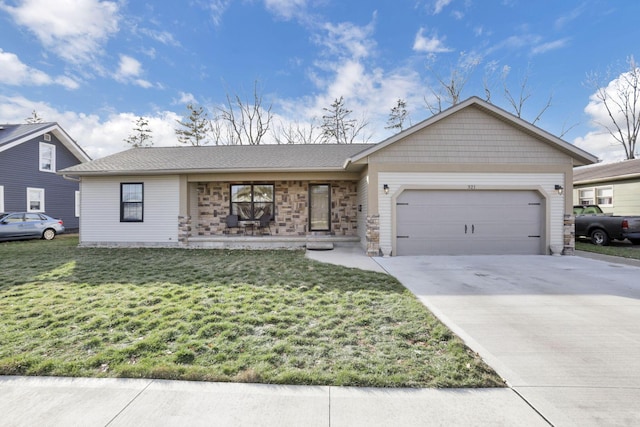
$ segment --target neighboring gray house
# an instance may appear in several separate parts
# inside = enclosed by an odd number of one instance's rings
[[[572,255],[574,248],[571,192],[573,167],[596,162],[596,157],[475,96],[377,144],[218,146],[159,148],[135,148],[61,171],[82,178],[80,245],[155,245],[184,247],[299,246],[318,239],[359,244],[369,255],[454,254],[547,254],[555,246]],[[225,218],[236,213],[249,225],[265,213],[271,216],[269,236],[237,236],[238,229],[226,229]]]
[[[575,205],[598,204],[604,212],[619,215],[640,215],[640,159],[634,159],[612,163],[598,164],[574,168],[574,185],[573,200]]]
[[[79,181],[66,179],[57,174],[58,170],[77,165],[91,159],[80,147],[57,123],[20,124],[8,124],[0,125],[0,212],[16,211],[41,212],[63,220],[66,228],[72,231],[79,228]]]

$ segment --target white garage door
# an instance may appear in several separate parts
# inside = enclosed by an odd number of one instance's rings
[[[409,190],[404,192],[397,198],[396,215],[396,255],[451,255],[502,254],[541,254],[544,219],[544,207],[542,197],[537,191],[467,191]]]

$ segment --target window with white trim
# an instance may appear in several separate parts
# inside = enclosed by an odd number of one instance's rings
[[[27,212],[45,212],[45,190],[40,188],[27,188]]]
[[[584,206],[587,205],[593,205],[595,200],[594,197],[594,189],[590,188],[591,189],[580,189],[579,192],[579,204]]]
[[[56,172],[56,166],[55,162],[56,158],[56,149],[55,145],[42,142],[40,142],[39,147],[39,170],[45,172]]]
[[[597,204],[601,206],[613,206],[613,187],[600,187],[596,188]]]
[[[0,213],[3,212],[4,212],[4,186],[0,185]]]

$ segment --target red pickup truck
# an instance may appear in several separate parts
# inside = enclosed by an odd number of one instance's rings
[[[573,211],[575,218],[575,237],[588,237],[593,244],[604,246],[609,244],[611,240],[622,240],[627,239],[634,245],[640,244],[640,216],[617,216],[604,213],[598,205],[587,205],[583,206],[574,206]]]

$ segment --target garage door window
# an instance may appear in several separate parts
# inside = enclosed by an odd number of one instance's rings
[[[309,227],[310,231],[330,231],[330,185],[326,184],[319,185],[315,184],[309,187],[310,198],[309,215]]]

